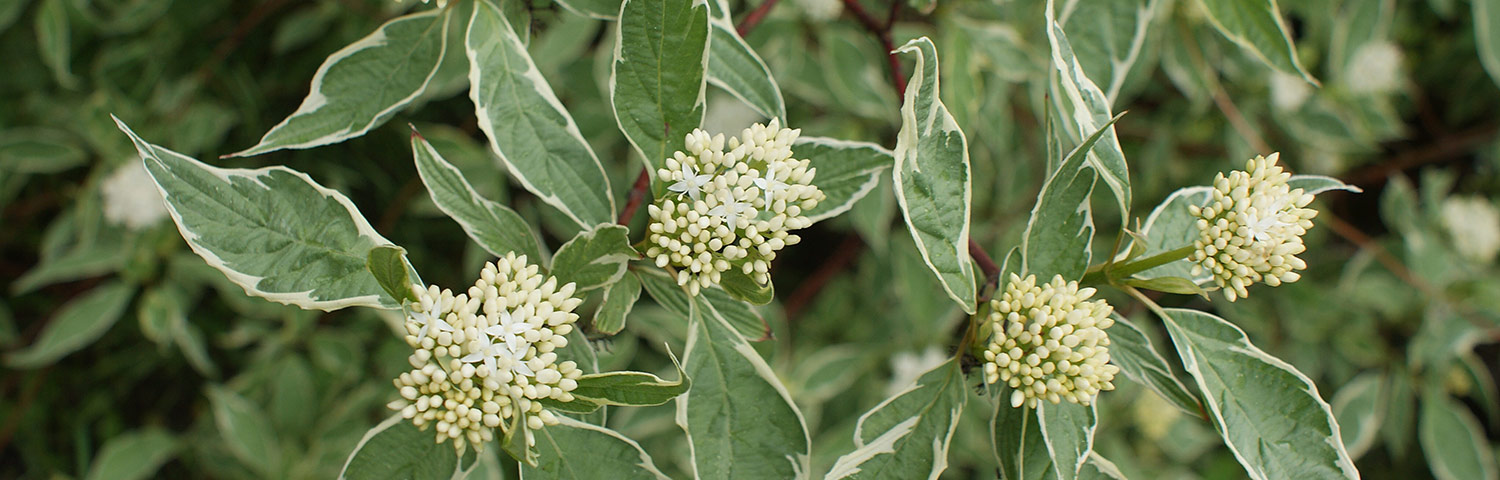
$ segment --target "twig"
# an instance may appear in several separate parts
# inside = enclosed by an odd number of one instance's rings
[[[765,0],[754,10],[746,16],[736,28],[737,31],[742,37],[749,34],[751,30],[755,28],[778,2],[778,0]]]
[[[635,214],[646,195],[646,192],[649,187],[649,168],[643,167],[630,192],[626,203],[619,216],[617,223],[621,225],[627,225]]]
[[[898,98],[903,97],[906,89],[906,80],[895,52],[895,47],[891,35],[891,28],[894,23],[896,10],[895,5],[887,20],[883,25],[867,12],[857,0],[843,0],[846,10],[855,16],[865,29],[877,37],[886,53],[893,82]],[[901,0],[891,0],[897,4]]]
[[[1451,135],[1438,138],[1426,147],[1403,152],[1388,160],[1347,175],[1348,183],[1359,185],[1371,186],[1384,183],[1389,177],[1399,172],[1424,165],[1451,159],[1471,152],[1476,146],[1491,141],[1500,131],[1500,127],[1495,124],[1476,126]]]
[[[978,265],[985,275],[986,281],[986,285],[996,282],[1001,269],[995,262],[983,249],[978,243],[971,238],[968,245],[970,255]]]

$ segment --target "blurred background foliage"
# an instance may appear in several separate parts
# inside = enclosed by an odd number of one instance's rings
[[[384,413],[405,350],[382,315],[362,308],[323,314],[251,299],[185,248],[170,220],[124,225],[104,184],[139,159],[108,117],[114,113],[160,144],[204,160],[244,148],[298,105],[323,58],[412,6],[384,0],[5,0],[0,6],[0,223],[0,478],[324,478],[336,476],[351,448]],[[1256,344],[1308,373],[1337,413],[1346,443],[1369,478],[1493,478],[1500,413],[1495,374],[1500,336],[1500,219],[1493,214],[1500,189],[1500,89],[1482,65],[1499,66],[1500,37],[1476,29],[1476,16],[1496,25],[1500,7],[1489,0],[1308,0],[1281,4],[1303,62],[1321,87],[1275,71],[1219,34],[1193,0],[1058,2],[1086,72],[1113,95],[1136,195],[1132,218],[1141,218],[1176,188],[1205,183],[1257,154],[1279,151],[1292,171],[1339,176],[1365,191],[1323,195],[1304,279],[1238,302],[1167,296],[1162,303],[1214,310],[1247,330]],[[1045,170],[1043,110],[1049,70],[1042,1],[788,0],[772,7],[744,36],[773,70],[786,97],[791,125],[817,135],[894,144],[899,101],[882,34],[898,45],[917,35],[933,36],[941,56],[944,99],[969,137],[974,173],[974,237],[996,258],[1017,244]],[[846,215],[812,227],[773,269],[781,295],[763,310],[775,338],[758,344],[807,416],[818,473],[849,447],[857,416],[949,355],[963,318],[928,272],[898,220],[888,181]],[[509,203],[538,225],[553,248],[577,228],[509,182],[483,145],[461,75],[439,73],[439,88],[371,134],[333,146],[211,162],[232,168],[285,164],[349,195],[382,234],[404,247],[431,283],[459,286],[486,256],[429,202],[407,152],[412,122],[489,197]],[[548,0],[506,0],[506,9],[528,21],[531,53],[619,185],[629,185],[639,171],[606,103],[612,23],[583,18]],[[1243,472],[1206,421],[1183,414],[1130,381],[1102,397],[1097,449],[1133,478],[1239,478]],[[599,340],[602,368],[670,372],[665,347],[681,351],[686,323],[660,307],[641,304],[624,333]],[[610,426],[641,442],[670,476],[687,477],[685,442],[668,406],[612,411]],[[994,478],[987,425],[971,420],[956,433],[945,478]],[[706,130],[732,132],[760,118],[726,93],[710,88]],[[1135,4],[1152,7],[1134,64],[1109,62],[1136,26]],[[1104,232],[1116,231],[1114,207],[1101,203],[1094,218]],[[502,478],[514,467],[487,457],[485,478]],[[1137,323],[1160,328],[1143,310],[1124,309]],[[739,19],[762,4],[730,2]]]

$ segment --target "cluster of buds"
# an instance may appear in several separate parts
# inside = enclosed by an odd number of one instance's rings
[[[677,267],[677,282],[694,292],[719,283],[721,273],[736,267],[762,284],[769,283],[768,267],[778,251],[801,240],[790,231],[807,227],[813,222],[802,213],[815,207],[825,196],[812,182],[816,172],[806,159],[793,159],[791,147],[801,130],[783,129],[774,118],[769,125],[757,124],[744,130],[739,137],[726,139],[722,134],[710,137],[704,130],[695,130],[684,138],[687,152],[675,152],[657,172],[657,180],[669,183],[668,194],[649,207],[650,222],[646,254],[662,267]]]
[[[558,362],[557,350],[569,344],[566,335],[573,330],[578,315],[572,312],[583,300],[573,297],[575,286],[572,282],[558,287],[556,278],[539,274],[538,266],[528,264],[525,256],[509,255],[485,266],[478,280],[464,293],[412,285],[415,300],[407,305],[405,341],[415,349],[409,360],[414,369],[401,374],[394,382],[402,398],[388,405],[421,428],[434,425],[437,443],[450,439],[461,453],[468,443],[478,449],[494,438],[494,428],[508,428],[517,417],[528,445],[534,445],[533,430],[559,422],[540,400],[572,401],[578,378],[584,374],[573,361]]]
[[[1104,330],[1113,325],[1112,308],[1103,300],[1087,301],[1096,291],[1092,288],[1079,288],[1078,283],[1065,281],[1059,274],[1049,283],[1038,285],[1035,274],[1023,279],[1013,273],[999,298],[991,300],[986,328],[989,332],[989,342],[983,354],[985,381],[990,384],[1004,382],[1014,390],[1010,399],[1013,408],[1024,404],[1034,409],[1042,398],[1055,404],[1065,400],[1084,405],[1090,405],[1101,390],[1113,390],[1113,379],[1120,369],[1109,363],[1109,338]]]
[[[1248,295],[1247,288],[1260,281],[1274,287],[1300,279],[1298,271],[1306,268],[1306,263],[1296,255],[1306,250],[1301,237],[1310,228],[1317,211],[1306,207],[1313,199],[1313,195],[1289,186],[1290,174],[1277,165],[1278,153],[1267,157],[1258,156],[1248,161],[1244,171],[1234,171],[1227,177],[1221,173],[1214,180],[1212,197],[1206,207],[1189,206],[1190,213],[1197,218],[1196,224],[1199,234],[1189,258],[1194,264],[1193,275],[1209,272],[1230,302]]]

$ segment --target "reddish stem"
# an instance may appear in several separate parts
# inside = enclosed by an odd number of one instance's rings
[[[899,6],[894,4],[887,20],[883,25],[864,9],[858,0],[843,0],[846,10],[853,14],[866,30],[875,35],[886,52],[889,66],[894,86],[897,92],[898,98],[903,96],[906,89],[906,80],[895,52],[895,47],[891,35],[891,30],[896,17],[896,11]],[[901,0],[891,0],[896,4]]]
[[[778,0],[766,0],[754,10],[746,16],[736,28],[737,31],[742,37],[749,34],[766,16],[769,12],[778,2]]]
[[[969,253],[985,275],[986,280],[986,284],[995,281],[1000,273],[1000,268],[978,243],[971,238],[968,245]]]
[[[650,184],[649,169],[643,167],[630,192],[625,206],[621,212],[617,223],[623,225],[627,225],[639,208],[645,197]]]

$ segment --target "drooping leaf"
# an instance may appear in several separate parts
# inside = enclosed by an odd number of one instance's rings
[[[873,143],[857,142],[820,137],[800,137],[793,146],[794,158],[804,158],[809,160],[809,168],[817,170],[813,182],[827,197],[814,208],[803,211],[803,215],[816,222],[831,218],[846,212],[875,188],[879,184],[882,174],[894,164],[894,157],[891,151]]]
[[[1270,66],[1285,73],[1299,76],[1310,83],[1318,86],[1318,81],[1302,67],[1290,35],[1290,30],[1281,16],[1277,0],[1201,0],[1203,10],[1216,28],[1227,38]]]
[[[1043,402],[1038,405],[1036,416],[1047,452],[1052,459],[1052,470],[1058,480],[1071,480],[1077,478],[1079,471],[1087,461],[1092,450],[1097,417],[1095,405],[1085,406],[1069,402],[1055,404]]]
[[[1500,477],[1492,448],[1484,433],[1484,429],[1465,406],[1453,401],[1441,392],[1430,391],[1422,396],[1420,421],[1418,436],[1431,471],[1438,480],[1495,480]]]
[[[536,468],[522,463],[520,467],[520,475],[523,480],[552,479],[590,480],[595,479],[639,479],[668,480],[667,476],[658,470],[649,455],[634,441],[612,430],[561,416],[558,424],[547,426],[536,432],[538,459]]]
[[[854,432],[854,450],[840,457],[824,479],[830,480],[844,478],[936,478],[946,469],[949,446],[960,421],[967,398],[967,385],[956,360],[950,360],[927,372],[900,393],[887,399],[860,417]]]
[[[431,144],[418,134],[412,137],[414,157],[418,172],[434,203],[451,218],[455,220],[474,241],[491,254],[501,258],[512,252],[518,255],[525,255],[533,262],[542,262],[540,247],[536,236],[523,218],[510,208],[481,196],[464,177],[461,171],[444,159]]]
[[[704,112],[709,44],[708,8],[702,0],[625,0],[620,7],[619,22],[610,79],[610,101],[619,127],[643,159],[648,169],[654,171],[657,164],[683,148],[685,135],[701,124]]]
[[[1177,377],[1156,348],[1147,333],[1123,316],[1114,315],[1115,325],[1109,329],[1111,363],[1119,367],[1122,373],[1132,380],[1144,385],[1188,415],[1199,416],[1203,407],[1198,400]]]
[[[1086,74],[1076,58],[1063,29],[1054,19],[1053,0],[1048,0],[1046,17],[1052,67],[1058,74],[1053,102],[1062,116],[1059,120],[1061,133],[1066,133],[1065,137],[1081,140],[1103,130],[1102,136],[1094,147],[1086,150],[1089,162],[1103,182],[1108,186],[1115,197],[1122,221],[1127,221],[1132,197],[1128,167],[1117,136],[1111,122],[1118,119],[1111,112],[1110,100]]]
[[[232,454],[245,465],[260,475],[267,477],[279,476],[281,469],[281,445],[269,419],[257,406],[238,394],[222,386],[213,385],[208,388],[207,395],[212,406],[213,415],[219,434]]]
[[[94,459],[87,476],[86,480],[136,480],[150,478],[162,465],[173,457],[179,447],[179,441],[170,433],[159,429],[149,428],[119,435],[107,440]]]
[[[1289,478],[1359,478],[1358,473],[1340,437],[1339,427],[1328,404],[1322,399],[1312,381],[1289,364],[1255,347],[1238,327],[1216,316],[1189,309],[1167,309],[1164,321],[1187,371],[1192,374],[1201,390],[1214,423],[1229,447],[1252,479]]]
[[[409,420],[405,419],[398,413],[388,418],[368,431],[353,450],[344,465],[339,478],[351,480],[401,478],[417,480],[448,480],[454,476],[459,467],[459,459],[450,443],[436,443],[433,432],[420,430]]]
[[[97,287],[64,305],[38,335],[33,343],[22,349],[6,354],[4,363],[11,368],[33,368],[49,364],[92,343],[103,335],[117,322],[134,295],[136,287],[114,280]]]
[[[384,290],[396,301],[410,300],[413,295],[408,267],[405,257],[405,249],[391,245],[385,245],[372,248],[367,257],[367,268]]]
[[[1059,168],[1044,184],[1033,209],[1023,237],[1022,249],[1024,265],[1022,269],[1027,275],[1036,274],[1040,282],[1049,281],[1055,275],[1061,275],[1066,279],[1081,278],[1090,265],[1094,228],[1090,198],[1099,175],[1093,164],[1086,162],[1097,143],[1113,126],[1118,116],[1098,129],[1062,161]]]
[[[161,192],[177,228],[194,252],[251,295],[307,309],[332,310],[352,306],[391,308],[400,305],[379,286],[365,266],[370,248],[392,244],[372,228],[349,199],[337,191],[323,187],[301,172],[278,166],[251,170],[217,168],[144,141],[116,118],[117,126],[131,138]]]
[[[895,191],[900,209],[924,261],[937,277],[947,293],[967,313],[975,313],[976,284],[968,250],[971,208],[970,162],[964,134],[940,99],[938,80],[939,65],[935,48],[930,39],[923,37],[908,42],[896,52],[917,54],[915,72],[907,86],[901,110],[902,125],[894,152],[894,173]]]
[[[785,104],[778,84],[765,63],[737,32],[733,23],[717,20],[710,21],[711,38],[707,67],[707,81],[731,94],[765,117],[787,120]]]
[[[802,478],[809,472],[810,441],[803,417],[785,388],[767,363],[716,311],[712,304],[693,298],[690,305],[690,327],[683,367],[695,385],[685,394],[677,398],[677,422],[687,432],[695,476],[702,478]]]
[[[628,262],[640,256],[630,245],[628,228],[611,223],[598,225],[577,235],[559,248],[552,262],[551,273],[562,283],[573,282],[580,292],[611,285],[625,275]]]
[[[380,125],[423,93],[446,55],[447,22],[456,21],[442,9],[432,9],[392,19],[367,36],[330,55],[314,74],[309,93],[297,110],[265,134],[258,144],[231,156],[252,156],[283,149],[303,149],[336,143],[360,136]]]
[[[489,139],[491,148],[502,160],[512,175],[522,186],[584,228],[614,221],[615,204],[607,176],[600,161],[527,52],[526,48],[500,10],[489,2],[477,4],[470,21],[466,44],[470,65],[470,98],[475,105],[479,126]]]
[[[762,316],[750,305],[735,299],[720,289],[711,289],[700,290],[700,295],[714,307],[714,311],[718,314],[742,336],[753,341],[768,339],[772,331]],[[688,318],[690,314],[690,299],[685,290],[664,272],[653,269],[641,269],[636,272],[644,288],[657,303],[683,318]]]
[[[640,296],[642,288],[640,278],[635,275],[628,274],[622,276],[619,280],[605,287],[603,301],[593,319],[593,327],[596,331],[609,335],[617,334],[625,327],[626,319]]]
[[[1382,390],[1382,375],[1371,372],[1356,377],[1337,392],[1332,399],[1331,407],[1340,427],[1341,438],[1352,458],[1358,458],[1366,452],[1377,437],[1384,414],[1384,394]]]

